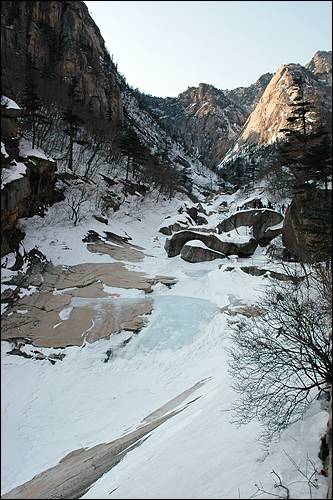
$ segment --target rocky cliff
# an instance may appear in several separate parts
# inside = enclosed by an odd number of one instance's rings
[[[55,189],[57,163],[37,150],[24,149],[23,144],[18,137],[19,121],[22,116],[22,111],[15,102],[3,99],[1,107],[1,127],[2,133],[1,152],[1,256],[17,249],[19,243],[23,235],[16,227],[16,223],[19,218],[42,214],[45,208],[52,203],[61,199],[61,193]]]
[[[296,85],[300,78],[304,83],[304,99],[312,105],[311,112],[306,115],[308,132],[315,132],[321,125],[330,123],[332,110],[331,65],[331,52],[317,52],[312,60],[304,67],[298,64],[292,64],[282,65],[277,71],[267,86],[254,110],[250,115],[245,124],[243,129],[234,145],[229,151],[220,164],[220,168],[225,168],[232,161],[247,154],[249,147],[266,147],[285,137],[281,129],[289,127],[288,119],[291,114],[291,104],[297,92]],[[258,148],[254,153],[258,155]]]
[[[314,74],[318,79],[328,83],[332,84],[332,51],[317,51],[314,56],[309,63],[304,67]]]
[[[290,109],[287,105],[291,104],[297,77],[302,77],[305,83],[304,92],[305,100],[309,101],[313,106],[313,110],[308,117],[309,127],[313,128],[320,123],[325,114],[331,111],[331,88],[326,82],[322,83],[313,73],[299,65],[295,64],[288,64],[280,67],[263,94],[256,108],[250,116],[236,144],[255,144],[260,145],[270,143],[283,136],[281,129],[288,127],[287,119],[290,115]]]
[[[123,109],[119,86],[116,76],[116,68],[109,55],[98,28],[90,16],[86,5],[79,1],[31,1],[27,2],[3,1],[1,11],[1,50],[2,66],[5,70],[2,77],[2,91],[19,102],[25,86],[27,67],[30,63],[36,73],[36,81],[39,97],[54,101],[62,105],[71,80],[75,77],[77,81],[76,95],[81,107],[89,109],[90,115],[96,116],[100,121],[111,119],[115,126],[123,121]]]
[[[191,153],[196,156],[210,168],[215,168],[227,151],[235,142],[238,137],[247,118],[256,105],[272,76],[269,72],[261,77],[252,85],[248,87],[240,87],[233,90],[221,90],[203,82],[197,87],[190,87],[176,98],[161,98],[145,95],[141,96],[142,101],[149,107],[153,115],[171,135],[180,140]]]
[[[58,113],[58,123],[52,132],[55,136],[63,133],[65,126],[60,114],[69,109],[73,109],[82,122],[81,129],[88,129],[88,134],[77,133],[78,142],[83,141],[83,149],[89,152],[87,146],[91,148],[90,156],[95,157],[96,143],[100,153],[102,142],[115,151],[133,157],[139,164],[142,159],[135,148],[120,146],[119,142],[124,132],[135,135],[141,144],[137,149],[144,149],[145,160],[151,163],[151,170],[157,172],[165,166],[180,171],[186,170],[188,174],[201,177],[202,166],[198,160],[193,161],[190,155],[167,134],[138,101],[111,59],[99,30],[90,16],[86,5],[80,1],[41,1],[25,2],[5,1],[2,8],[1,27],[2,42],[1,47],[3,75],[2,91],[23,106],[27,87],[36,86],[38,97],[47,108],[54,105]],[[53,141],[53,145],[48,150],[49,144],[43,147],[50,155],[63,156],[59,144],[69,140],[65,137],[61,140]],[[70,92],[75,93],[75,99],[70,100]],[[19,73],[23,78],[16,78]]]
[[[309,189],[303,192],[295,194],[284,220],[282,233],[283,243],[291,255],[293,257],[302,262],[308,262],[312,263],[331,259],[332,251],[332,190],[327,190]]]

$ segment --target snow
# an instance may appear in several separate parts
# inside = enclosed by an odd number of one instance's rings
[[[225,396],[233,397],[230,393],[222,395],[222,391],[216,386],[210,389],[194,404],[195,410],[189,408],[164,424],[163,428],[157,429],[143,446],[137,448],[127,455],[117,467],[103,476],[82,498],[188,498],[215,499],[250,498],[257,491],[253,484],[261,482],[266,490],[275,493],[271,474],[271,470],[276,470],[293,493],[293,498],[308,498],[308,489],[303,477],[293,468],[286,454],[273,447],[265,461],[259,444],[253,447],[253,435],[256,431],[255,426],[249,426],[246,434],[243,428],[235,432],[228,423],[228,409],[225,405]],[[309,440],[306,427],[313,440],[319,438],[316,428],[320,411],[307,420],[307,425],[295,425],[291,430],[293,439],[284,438],[280,441],[286,453],[296,461],[304,473],[309,465],[303,455],[306,451],[314,453],[314,448],[308,449],[302,446],[302,440]],[[313,498],[321,498],[325,491],[323,477],[319,482],[321,489],[313,491]],[[302,448],[302,453],[295,453],[295,445]],[[300,483],[291,485],[296,479]],[[243,452],[247,449],[252,450],[248,453]]]
[[[284,223],[283,219],[281,222],[267,228],[265,231],[266,232],[270,230],[282,229],[283,227],[283,221]]]
[[[241,226],[228,232],[223,233],[218,235],[216,235],[221,241],[226,242],[230,242],[238,244],[246,243],[249,242],[249,241],[252,236],[252,229],[247,226]]]
[[[175,216],[171,216],[165,219],[164,220],[159,229],[163,227],[167,227],[176,223],[187,225],[189,224],[189,220],[191,220],[191,219],[190,215],[184,212],[184,213]]]
[[[28,288],[20,288],[20,291],[18,295],[21,299],[22,298],[25,296],[29,296],[36,292],[38,287],[30,285]]]
[[[201,110],[205,107],[209,105],[209,104],[210,103],[206,102],[202,104],[200,108],[196,111],[195,115],[198,115]]]
[[[73,309],[73,306],[68,306],[59,312],[59,318],[63,321],[64,321],[68,320]]]
[[[10,168],[3,168],[1,172],[1,190],[8,184],[24,176],[27,168],[25,164],[21,162],[16,162],[14,159],[11,164]]]
[[[1,104],[2,106],[6,106],[7,109],[17,109],[17,110],[21,109],[15,101],[11,99],[6,96],[2,95],[1,98]]]
[[[164,247],[165,237],[157,229],[169,221],[164,216],[175,214],[184,201],[180,198],[157,203],[148,195],[143,201],[122,207],[113,216],[106,230],[122,235],[128,233],[133,239],[131,243],[146,247],[144,260],[137,263],[126,263],[126,267],[154,276],[158,274],[175,277],[178,281],[172,288],[157,283],[148,297],[153,301],[153,313],[147,317],[148,325],[123,348],[121,343],[130,336],[127,331],[82,347],[69,347],[60,351],[67,356],[53,366],[47,361],[36,361],[6,354],[13,345],[2,341],[3,406],[2,449],[6,457],[2,464],[2,487],[4,493],[58,462],[68,453],[77,449],[111,441],[138,427],[148,415],[200,381],[205,381],[176,408],[183,410],[149,434],[149,438],[126,455],[121,462],[95,482],[83,498],[248,498],[255,493],[254,483],[261,481],[266,490],[275,492],[270,470],[275,469],[290,487],[292,498],[309,498],[308,486],[288,458],[286,452],[305,470],[308,454],[319,469],[321,465],[318,455],[321,436],[327,425],[327,413],[316,400],[303,419],[284,431],[280,440],[271,444],[266,451],[257,440],[262,428],[256,420],[239,428],[231,423],[230,409],[237,396],[231,387],[226,348],[230,346],[230,318],[223,308],[253,303],[260,298],[268,282],[264,277],[247,275],[239,268],[244,265],[274,266],[259,246],[250,259],[233,257],[220,267],[215,261],[191,264],[178,257],[167,259]],[[36,246],[55,264],[70,265],[87,262],[113,262],[112,257],[90,253],[81,240],[89,230],[101,231],[101,225],[87,213],[82,223],[76,227],[69,223],[61,202],[48,209],[46,216],[21,220],[20,226],[26,233],[24,248],[28,251]],[[143,292],[103,286],[106,293],[121,295],[116,299],[109,297],[97,300],[135,300],[144,296]],[[243,194],[217,196],[206,210],[212,210],[224,200],[231,204],[231,211]],[[319,477],[319,490],[313,490],[313,498],[323,498],[326,494],[326,478]],[[59,313],[61,320],[66,321],[77,298]],[[104,363],[105,353],[111,347],[114,353],[108,363]],[[39,348],[44,354],[55,350]],[[210,225],[218,215],[214,214],[209,219]],[[15,273],[6,269],[6,278]],[[245,228],[237,228],[240,238]],[[232,272],[224,270],[231,265],[235,267]],[[34,346],[24,346],[27,353]],[[231,231],[230,240],[238,235]]]
[[[199,247],[200,248],[208,249],[208,247],[200,240],[191,240],[184,244],[187,246]]]
[[[3,142],[1,142],[1,154],[5,157],[3,158],[8,158],[9,156],[5,148],[5,146]]]
[[[146,295],[145,294],[143,290],[135,289],[126,289],[115,287],[111,287],[104,284],[103,285],[103,291],[110,294],[111,295],[116,295],[120,297],[133,298],[142,298]]]
[[[21,139],[19,145],[19,152],[20,156],[25,157],[33,157],[40,158],[45,160],[54,161],[51,157],[47,156],[41,149],[34,148],[31,148],[30,142],[24,139]]]

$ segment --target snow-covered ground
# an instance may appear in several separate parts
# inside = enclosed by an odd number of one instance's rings
[[[26,172],[26,166],[24,163],[13,160],[11,165],[10,168],[2,168],[1,175],[1,190],[4,189],[5,185],[10,183],[24,176]]]
[[[277,264],[271,263],[260,247],[250,259],[231,259],[193,264],[184,261],[179,257],[167,258],[164,248],[166,237],[157,231],[167,215],[175,215],[185,200],[160,201],[157,205],[149,195],[144,201],[123,205],[106,226],[88,215],[77,228],[67,221],[62,203],[54,205],[43,219],[37,216],[20,222],[26,234],[23,244],[26,251],[37,246],[54,264],[71,265],[86,262],[114,262],[110,256],[91,253],[81,241],[89,229],[100,233],[104,230],[133,237],[131,243],[145,247],[144,261],[125,264],[130,269],[143,271],[151,276],[160,275],[174,276],[178,281],[171,289],[159,282],[149,296],[153,301],[154,309],[145,328],[126,347],[120,347],[124,333],[81,347],[69,347],[63,350],[66,357],[52,366],[47,360],[38,361],[5,354],[13,347],[7,342],[2,342],[2,458],[2,489],[4,493],[30,479],[36,474],[57,463],[68,453],[77,449],[111,441],[136,428],[148,415],[198,382],[205,380],[186,401],[191,404],[150,433],[149,438],[125,456],[121,462],[97,481],[82,498],[249,498],[256,493],[255,482],[271,493],[283,493],[274,488],[273,470],[280,475],[283,484],[290,488],[292,498],[324,498],[326,494],[326,479],[319,475],[318,487],[309,492],[309,486],[300,471],[311,474],[309,458],[320,471],[321,463],[318,457],[321,436],[326,429],[327,413],[318,400],[313,404],[303,419],[284,431],[279,441],[271,443],[266,450],[258,440],[261,430],[258,421],[238,428],[231,421],[230,409],[237,396],[232,389],[227,367],[230,325],[230,317],[222,309],[229,305],[254,303],[263,294],[268,278],[249,276],[238,268],[242,265],[260,265],[272,269]],[[218,223],[244,202],[244,195],[221,195],[204,208],[213,211],[223,201],[230,203],[230,212],[210,215],[208,225]],[[105,353],[111,346],[115,355],[105,364]],[[133,297],[132,291],[123,290],[122,297]],[[33,350],[32,346],[25,346],[26,353]],[[3,275],[9,276],[14,272],[5,270]],[[53,349],[38,349],[48,354]]]
[[[21,109],[15,101],[11,99],[6,96],[2,95],[1,98],[1,106],[5,106],[8,109],[14,109],[19,110]]]

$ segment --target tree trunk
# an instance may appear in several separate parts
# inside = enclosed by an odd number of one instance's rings
[[[68,168],[73,171],[73,137],[72,132],[69,137],[69,151],[68,164]]]

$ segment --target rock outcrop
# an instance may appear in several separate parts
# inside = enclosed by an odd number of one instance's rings
[[[256,249],[258,244],[256,240],[252,238],[246,243],[237,243],[221,241],[218,237],[213,234],[206,233],[208,234],[187,230],[185,230],[174,234],[171,238],[166,240],[165,245],[165,249],[169,257],[173,257],[179,255],[184,245],[191,240],[199,240],[205,244],[210,249],[224,255],[237,255],[243,257],[247,257],[252,255]]]
[[[43,1],[25,2],[7,1],[2,5],[1,26],[1,49],[2,65],[6,70],[2,78],[3,91],[15,99],[24,88],[25,84],[24,70],[31,60],[34,67],[39,96],[55,101],[62,105],[73,76],[77,79],[76,95],[82,109],[89,109],[91,120],[93,116],[101,122],[111,120],[115,126],[123,121],[123,108],[116,68],[107,51],[99,30],[90,16],[86,5],[79,1]],[[16,75],[23,75],[19,79]]]
[[[273,154],[274,158],[274,146],[277,140],[285,138],[284,133],[280,130],[289,127],[288,119],[292,113],[290,105],[297,92],[295,88],[297,81],[301,79],[304,83],[304,99],[312,104],[311,112],[306,115],[308,132],[316,132],[321,125],[329,123],[332,110],[331,65],[331,52],[323,53],[318,51],[309,64],[304,67],[298,64],[284,64],[276,72],[264,91],[257,105],[248,118],[237,140],[224,157],[219,167],[227,173],[230,166],[235,166],[235,161],[247,158],[247,163],[251,163],[250,158],[258,158],[262,153],[263,159]]]
[[[290,206],[287,210],[283,226],[282,235],[284,245],[293,257],[304,262],[316,262],[324,260],[330,260],[332,252],[332,191],[309,189],[295,195]]]
[[[55,191],[56,175],[56,164],[54,161],[33,157],[25,161],[27,168],[26,175],[15,180],[5,185],[1,192],[1,256],[2,256],[16,249],[18,242],[12,238],[12,233],[14,229],[18,218],[32,216],[36,214],[41,214],[46,206],[51,204],[59,199],[60,194]]]
[[[296,80],[300,77],[305,81],[305,87],[304,89],[305,99],[310,102],[314,107],[314,111],[310,113],[311,123],[319,125],[320,119],[327,111],[331,110],[332,103],[330,86],[325,82],[320,82],[311,72],[300,65],[296,64],[290,64],[281,66],[273,77],[262,96],[256,108],[249,118],[237,142],[239,146],[243,144],[253,144],[260,145],[267,144],[277,139],[284,136],[280,130],[289,126],[287,119],[290,114],[290,108],[287,106],[292,102],[291,98],[293,94]]]
[[[242,87],[231,90],[220,90],[211,85],[201,82],[198,87],[190,87],[176,98],[160,98],[142,95],[142,101],[149,106],[154,116],[170,134],[180,140],[193,155],[197,155],[200,160],[210,168],[214,168],[220,161],[227,151],[237,138],[247,118],[259,100],[272,75],[268,73],[259,78],[257,82],[248,87]]]
[[[223,254],[212,250],[208,248],[200,241],[195,241],[195,240],[185,244],[181,250],[180,255],[183,260],[193,263],[203,262],[210,261],[217,259],[225,258],[226,256]]]
[[[331,84],[332,84],[332,51],[317,51],[314,56],[309,63],[305,65],[305,68],[312,72],[318,79],[323,80]]]
[[[18,118],[22,118],[22,109],[14,102],[5,96],[1,96],[1,137],[5,139],[9,139],[17,136],[19,129]]]
[[[242,226],[253,227],[253,237],[261,246],[265,246],[274,238],[282,233],[282,228],[273,228],[283,221],[283,216],[279,213],[273,210],[267,209],[256,209],[252,210],[246,210],[237,212],[221,222],[217,227],[219,233],[227,232]]]
[[[20,149],[20,142],[18,138],[19,124],[19,119],[22,115],[22,111],[13,100],[8,107],[4,99],[1,108],[1,129],[2,141],[1,160],[1,256],[17,249],[18,245],[24,234],[15,228],[18,218],[32,216],[36,214],[42,214],[45,207],[61,199],[61,193],[55,190],[57,165],[55,161],[47,157],[42,153],[36,150],[30,150],[27,155],[23,154]]]
[[[173,222],[172,224],[164,226],[159,229],[159,232],[165,235],[170,236],[175,232],[181,231],[187,229],[187,225],[184,224],[186,223],[178,222]]]

